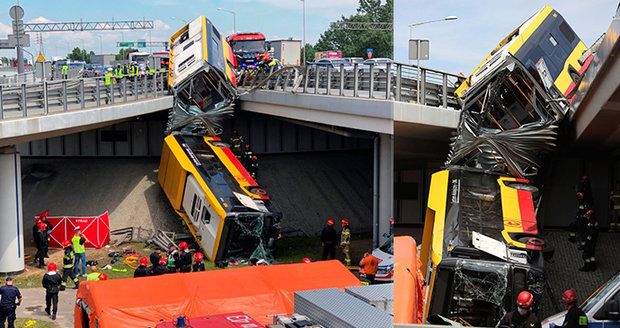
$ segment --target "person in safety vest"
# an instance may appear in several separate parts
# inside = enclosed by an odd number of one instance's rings
[[[340,246],[342,250],[344,257],[345,265],[347,266],[351,266],[350,248],[351,236],[349,224],[349,220],[345,218],[341,220],[341,224],[342,228]]]
[[[87,275],[87,281],[98,281],[100,280],[99,277],[101,273],[98,272],[98,268],[94,265],[90,267],[91,272]]]
[[[114,76],[117,81],[120,81],[123,77],[123,70],[120,64],[118,64],[117,64],[115,69],[114,67]]]
[[[62,65],[61,70],[61,74],[63,78],[64,79],[68,79],[69,67],[66,62]]]
[[[114,76],[112,68],[108,68],[106,73],[104,77],[104,83],[106,91],[106,96],[105,103],[108,104],[111,98],[112,94],[112,83],[113,85],[115,79]]]
[[[74,271],[79,276],[80,268],[80,261],[81,263],[81,268],[82,276],[86,278],[86,264],[85,243],[86,239],[82,233],[80,227],[75,227],[75,233],[71,240],[72,247],[75,254]]]
[[[62,242],[63,249],[64,247],[63,264],[62,281],[60,289],[62,291],[66,289],[68,279],[71,278],[74,284],[74,289],[77,289],[79,286],[79,280],[76,274],[73,269],[74,267],[74,263],[75,257],[74,253],[73,248],[70,241],[66,240]]]

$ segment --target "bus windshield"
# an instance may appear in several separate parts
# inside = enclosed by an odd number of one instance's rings
[[[230,229],[229,242],[224,259],[242,260],[243,259],[255,262],[262,259],[270,263],[273,259],[269,243],[269,239],[273,236],[274,223],[273,216],[268,213],[240,213],[232,217],[227,217],[227,220],[234,220]],[[277,232],[275,237],[277,238]]]

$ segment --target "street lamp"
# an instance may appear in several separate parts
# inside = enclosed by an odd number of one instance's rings
[[[459,18],[456,16],[446,16],[445,18],[420,22],[409,24],[410,31],[409,40],[412,40],[413,36],[413,27],[427,24],[437,22],[455,20]],[[417,90],[416,94],[417,102],[420,103],[420,86],[421,80],[420,57],[420,42],[418,42],[417,47],[417,53],[416,57],[417,63],[417,86],[416,90]],[[408,61],[411,63],[411,60]]]
[[[226,9],[219,7],[221,8],[217,8],[218,11],[222,11],[230,13],[233,15],[233,33],[236,33],[236,12],[231,10]]]
[[[304,66],[306,63],[306,4],[305,0],[301,0],[302,4],[303,19],[302,17],[303,25],[303,38],[302,36],[303,42],[302,40],[303,46],[303,52],[302,54],[303,58],[302,58]]]

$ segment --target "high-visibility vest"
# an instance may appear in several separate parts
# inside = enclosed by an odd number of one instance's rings
[[[62,66],[61,71],[61,72],[63,75],[68,74],[69,68],[69,66],[65,64],[65,65]]]
[[[100,273],[96,272],[92,272],[87,275],[87,281],[97,281],[101,280],[99,278]]]
[[[107,86],[111,85],[112,81],[113,74],[111,72],[107,72],[105,76],[104,82],[105,86]]]
[[[115,77],[119,79],[123,77],[123,75],[122,68],[119,67],[114,69],[114,73]]]
[[[76,235],[71,240],[74,251],[74,253],[78,254],[85,253],[85,249],[84,245],[81,245],[80,242],[81,237]]]

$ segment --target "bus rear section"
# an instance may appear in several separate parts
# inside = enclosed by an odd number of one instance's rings
[[[230,114],[230,107],[237,97],[235,74],[232,68],[234,56],[230,47],[225,39],[210,21],[205,16],[200,16],[183,27],[170,38],[170,53],[168,82],[175,96],[173,110],[168,126],[168,131],[179,131],[188,126],[187,131],[194,132],[198,129],[212,135],[217,135],[215,127],[219,127],[218,114]]]
[[[508,56],[516,58],[538,81],[542,85],[548,88],[556,88],[559,93],[568,97],[578,84],[585,70],[589,64],[592,58],[580,59],[587,48],[559,12],[547,5],[532,16],[513,31],[497,45],[489,55],[477,66],[469,77],[457,88],[456,93],[461,98],[465,97],[469,89],[482,82],[486,76],[502,65]]]
[[[543,239],[539,236],[533,209],[537,191],[528,181],[464,168],[453,167],[436,173],[432,175],[421,251],[422,271],[429,286],[426,302],[425,319],[432,322],[434,314],[477,326],[495,325],[507,311],[511,310],[518,292],[527,288],[538,300],[542,294],[545,281],[543,267],[545,244]]]
[[[182,219],[208,259],[222,265],[234,261],[250,260],[255,262],[261,260],[271,261],[276,239],[279,233],[279,216],[270,211],[269,199],[265,191],[259,188],[253,180],[243,184],[239,179],[248,174],[234,156],[228,156],[223,152],[230,149],[217,138],[181,135],[170,135],[165,138],[158,175],[158,180],[173,208]],[[233,172],[230,165],[238,170]]]

